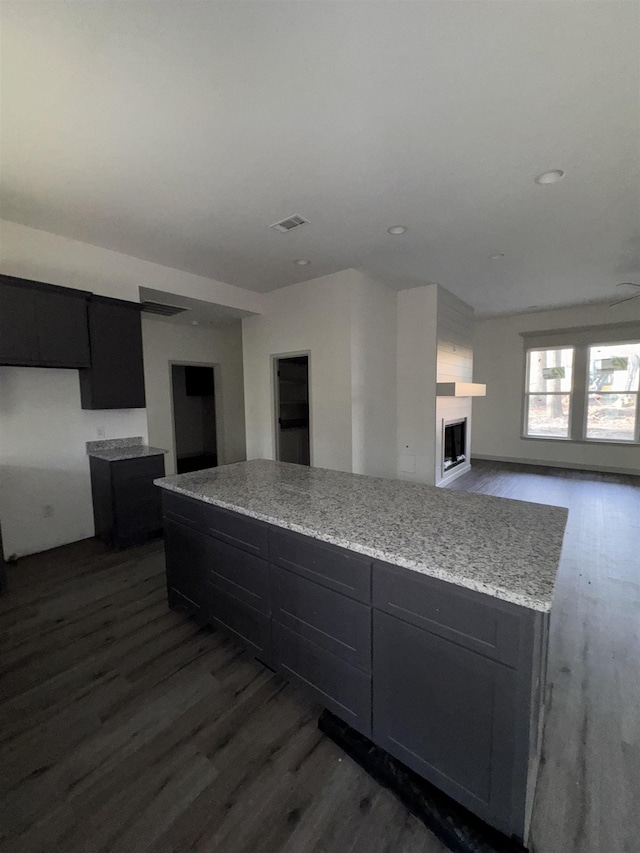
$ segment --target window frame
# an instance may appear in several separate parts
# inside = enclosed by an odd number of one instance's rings
[[[634,324],[633,335],[623,335],[615,329],[609,338],[608,330],[600,328],[591,330],[581,329],[575,330],[576,334],[571,334],[571,330],[567,330],[564,337],[561,330],[550,333],[525,333],[524,362],[524,374],[522,386],[522,404],[521,439],[531,441],[558,441],[592,445],[599,444],[631,447],[640,445],[640,390],[628,392],[636,397],[634,439],[622,439],[588,438],[589,370],[589,352],[591,348],[631,344],[640,345],[640,337],[637,324]],[[552,394],[569,394],[569,415],[568,436],[552,436],[528,434],[529,399],[533,392],[529,392],[529,355],[531,351],[553,350],[572,349],[573,353],[571,389],[567,392],[548,392]]]
[[[573,393],[575,385],[576,348],[574,344],[565,345],[559,344],[550,346],[533,346],[525,348],[525,373],[523,393],[524,398],[522,432],[522,437],[529,439],[555,440],[564,442],[571,441],[573,420],[574,402],[574,397]],[[567,350],[572,350],[571,378],[571,386],[568,391],[548,392],[530,392],[530,352]],[[532,396],[548,396],[569,396],[569,402],[567,436],[539,435],[531,435],[526,432],[529,418],[529,401]]]

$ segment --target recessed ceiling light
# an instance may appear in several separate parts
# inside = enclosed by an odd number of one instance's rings
[[[535,178],[535,182],[539,184],[551,184],[555,183],[559,181],[564,177],[565,173],[562,169],[557,169],[544,172],[539,175]]]
[[[195,326],[199,325],[199,322],[196,320],[192,320],[191,323],[191,325]]]
[[[400,225],[396,225],[388,228],[387,232],[392,235],[399,235],[403,234],[407,232],[407,227]]]
[[[307,259],[296,259],[293,263],[299,266],[305,266],[310,265],[310,261]]]
[[[507,255],[503,252],[497,252],[499,253],[494,253],[489,255],[489,259],[495,260],[503,258]]]

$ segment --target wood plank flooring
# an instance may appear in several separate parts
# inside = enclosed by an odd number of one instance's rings
[[[569,518],[552,612],[550,638],[548,709],[543,744],[543,757],[534,804],[530,847],[538,853],[640,853],[640,478],[491,462],[474,461],[472,471],[452,483],[453,488],[570,507]]]
[[[440,842],[315,728],[319,709],[224,637],[166,610],[162,545],[157,543],[113,555],[92,539],[22,560],[9,570],[10,592],[0,597],[1,688],[0,697],[0,850],[9,853],[127,851],[224,851],[230,853],[444,853]],[[551,624],[549,709],[544,739],[544,759],[535,800],[531,847],[538,853],[640,853],[640,488],[639,479],[475,461],[473,469],[450,487],[570,507],[570,515]]]
[[[0,700],[0,849],[7,853],[187,851],[273,853],[444,853],[444,847],[387,791],[382,789],[316,728],[320,709],[221,634],[167,610],[162,545],[158,543],[113,555],[94,540],[88,540],[25,559],[9,569],[9,591],[0,598],[1,685]]]

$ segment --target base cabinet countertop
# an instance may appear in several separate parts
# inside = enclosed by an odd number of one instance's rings
[[[545,609],[525,606],[352,550],[237,511],[174,488],[182,482],[187,490],[195,475],[184,475],[155,481],[162,487],[169,605],[230,632],[250,653],[288,679],[306,687],[321,704],[493,826],[526,843],[543,718],[549,612]],[[274,466],[280,488],[285,487],[289,470],[295,482],[298,466],[258,461],[199,472],[199,483],[239,476],[238,468]],[[566,511],[558,510],[556,534],[565,527]],[[556,571],[562,537],[556,537],[555,565],[549,571]]]

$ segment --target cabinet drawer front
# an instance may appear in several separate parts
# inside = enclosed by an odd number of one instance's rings
[[[219,626],[233,635],[250,653],[261,661],[270,665],[272,657],[271,638],[271,619],[239,599],[229,594],[217,585],[208,580],[206,588],[208,611],[211,624]]]
[[[168,518],[199,530],[202,530],[204,525],[203,516],[203,502],[163,489],[162,490],[162,503],[164,515]]]
[[[277,670],[284,678],[302,685],[323,705],[361,733],[369,735],[371,731],[371,676],[341,660],[329,652],[274,621],[273,625],[274,663]]]
[[[164,460],[163,456],[148,456],[137,458],[118,460],[110,463],[114,484],[126,484],[137,481],[144,481],[152,483],[153,479],[164,476]]]
[[[273,615],[280,623],[331,652],[341,659],[368,672],[371,670],[371,611],[370,607],[279,567],[272,566],[271,573],[273,596]]]
[[[522,617],[513,612],[508,604],[494,603],[486,596],[463,589],[453,584],[440,581],[410,570],[374,563],[373,572],[373,599],[374,607],[439,636],[457,643],[489,658],[513,666],[517,665],[519,652]]]
[[[371,561],[367,558],[349,551],[327,544],[321,543],[311,538],[271,528],[269,532],[270,561],[275,564],[365,603],[370,601],[371,593]]]
[[[228,593],[268,616],[271,612],[269,586],[269,567],[267,562],[244,551],[211,538],[211,561],[209,573],[209,580]]]
[[[209,534],[235,547],[257,556],[267,559],[268,555],[268,527],[263,523],[240,514],[204,503],[203,510],[204,531]]]

